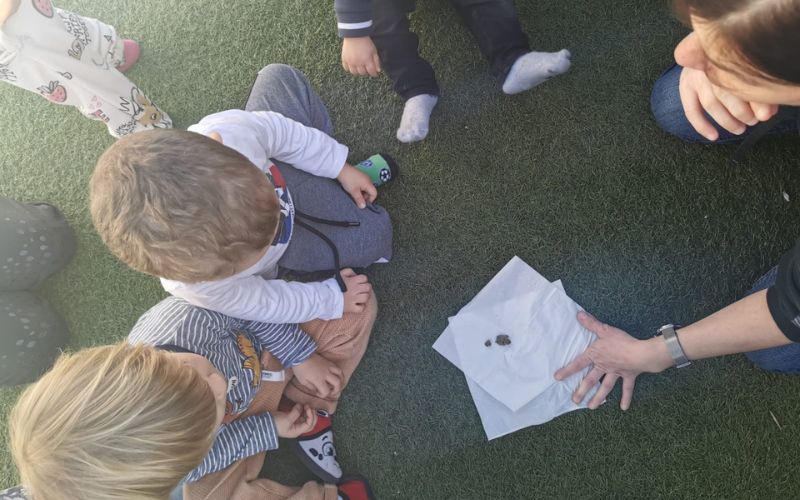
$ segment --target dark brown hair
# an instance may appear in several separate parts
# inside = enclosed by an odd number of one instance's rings
[[[738,55],[745,61],[744,71],[779,83],[790,84],[800,84],[800,0],[674,0],[675,8],[679,16],[686,20],[691,16],[695,16],[707,22],[717,37],[723,41]]]
[[[249,255],[269,245],[279,222],[280,208],[274,189],[263,173],[242,154],[204,135],[187,131],[158,129],[133,134],[120,139],[101,156],[90,181],[90,211],[96,229],[107,246],[119,259],[138,271],[168,279],[186,282],[217,280],[234,274],[236,265]]]

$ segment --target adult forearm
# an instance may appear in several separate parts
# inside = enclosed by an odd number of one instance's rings
[[[769,311],[766,299],[766,289],[746,297],[701,320],[678,330],[678,337],[686,355],[691,360],[700,359],[736,353],[746,352],[789,344],[790,340],[781,332]]]

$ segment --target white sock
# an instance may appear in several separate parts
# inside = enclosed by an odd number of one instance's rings
[[[558,52],[551,53],[537,52],[530,52],[518,58],[512,66],[503,84],[502,90],[507,94],[517,94],[528,90],[540,84],[550,78],[566,72],[570,67],[571,63],[570,59],[571,55],[568,50],[564,49]]]
[[[429,129],[429,120],[433,109],[438,101],[438,96],[423,94],[411,98],[406,101],[400,125],[396,135],[399,141],[406,143],[421,141],[427,136]]]

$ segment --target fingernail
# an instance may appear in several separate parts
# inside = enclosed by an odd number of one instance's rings
[[[758,123],[758,119],[756,118],[754,118],[750,121],[746,122],[748,126],[753,126],[757,124]]]

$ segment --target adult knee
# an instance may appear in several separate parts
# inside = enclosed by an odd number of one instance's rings
[[[679,84],[682,67],[675,65],[665,71],[655,83],[652,90],[650,101],[653,117],[659,127],[666,132],[685,141],[693,142],[703,140],[687,120],[680,96]]]

